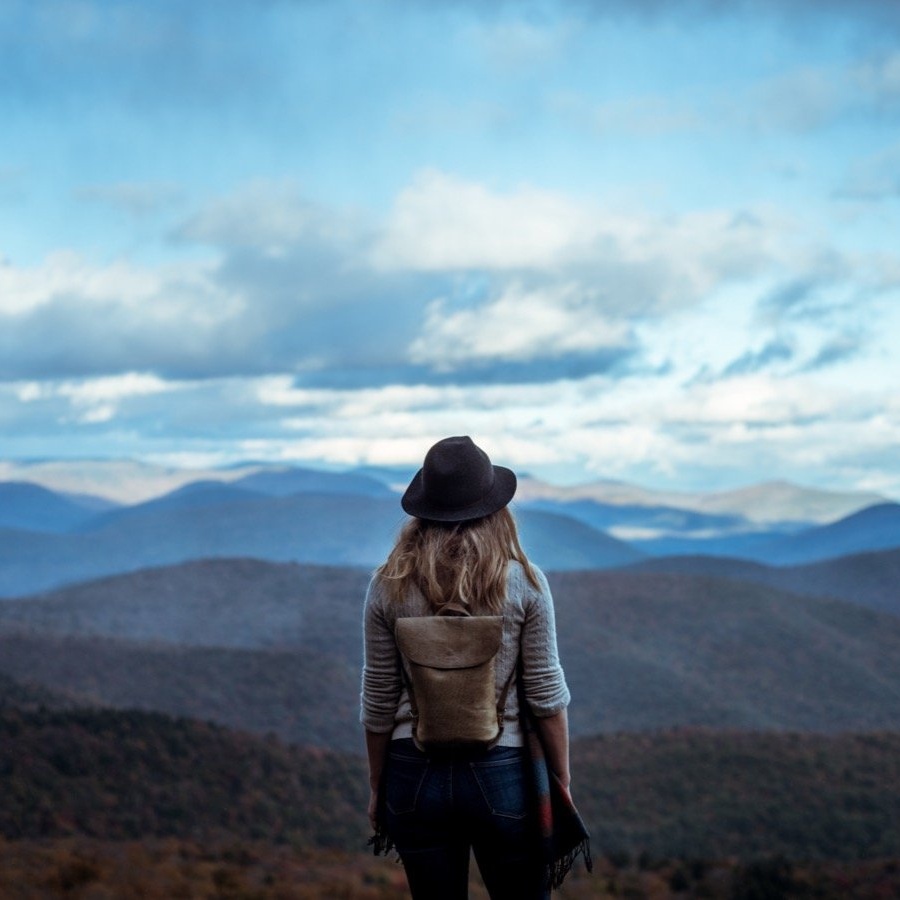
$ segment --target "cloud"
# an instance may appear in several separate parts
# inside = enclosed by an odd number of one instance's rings
[[[9,383],[0,387],[0,409],[7,400],[7,412],[12,412],[8,401],[13,398],[17,401],[18,430],[55,431],[62,425],[90,426],[110,422],[118,416],[122,407],[126,407],[137,398],[145,398],[177,392],[182,386],[147,373],[129,372],[121,375],[82,379],[48,380]]]
[[[462,309],[455,309],[443,299],[432,301],[427,310],[423,330],[410,347],[410,357],[413,362],[428,364],[439,370],[450,370],[474,361],[522,362],[569,356],[583,356],[627,350],[633,345],[633,336],[626,322],[607,319],[591,294],[578,284],[566,283],[531,289],[513,281],[498,295],[481,304]]]
[[[312,204],[292,182],[254,181],[197,209],[172,230],[172,239],[205,257],[159,267],[122,261],[97,266],[72,253],[53,254],[33,267],[0,266],[0,378],[29,380],[150,372],[172,380],[289,373],[313,387],[400,383],[523,383],[619,371],[638,362],[642,350],[637,324],[696,307],[717,293],[786,270],[798,275],[767,302],[773,315],[798,314],[801,299],[828,270],[821,253],[798,244],[789,221],[770,210],[705,210],[673,217],[599,210],[558,193],[525,187],[505,193],[431,169],[412,180],[382,221]]]
[[[839,120],[853,118],[894,123],[900,115],[900,52],[893,50],[889,52],[871,52],[864,57],[834,66],[806,66],[781,74],[754,88],[746,118],[750,125],[767,130],[784,130],[806,132],[828,126]]]
[[[226,250],[256,250],[271,256],[281,255],[301,245],[312,244],[335,247],[345,247],[358,239],[362,225],[352,221],[347,214],[341,215],[324,210],[305,199],[294,181],[275,181],[256,179],[241,186],[230,194],[212,201],[176,228],[172,234],[176,240],[210,245]]]
[[[761,349],[754,351],[748,351],[730,363],[723,371],[721,377],[728,378],[756,373],[770,367],[774,363],[790,361],[794,355],[794,348],[790,342],[780,339],[775,339],[764,345]]]
[[[598,374],[526,384],[397,384],[348,389],[310,388],[289,375],[226,378],[173,382],[136,372],[122,378],[72,379],[53,383],[0,385],[0,421],[21,447],[66,428],[71,452],[83,447],[86,434],[105,434],[106,446],[163,459],[202,459],[220,464],[249,458],[306,462],[326,459],[338,463],[416,464],[431,442],[451,432],[476,434],[491,454],[520,470],[568,470],[689,487],[732,485],[753,470],[809,481],[813,473],[840,469],[848,479],[879,476],[858,462],[900,439],[900,421],[881,389],[845,380],[824,389],[819,372],[800,372],[787,379],[761,371],[714,383],[683,385],[677,368],[669,374],[633,373],[623,377]],[[882,479],[882,490],[898,482]]]
[[[859,355],[864,345],[860,335],[839,335],[828,341],[821,347],[815,355],[804,367],[804,371],[813,371],[825,368],[835,364],[849,360]]]
[[[0,265],[0,316],[19,317],[51,304],[57,298],[67,295],[78,295],[85,304],[84,315],[89,316],[92,307],[100,304],[117,302],[134,306],[149,300],[160,291],[161,284],[166,277],[163,272],[139,268],[124,262],[117,262],[104,266],[93,266],[73,252],[61,251],[48,255],[41,265],[27,268],[16,267],[9,263]],[[15,321],[8,323],[7,327],[15,327]]]
[[[191,263],[150,268],[119,261],[106,266],[95,266],[69,252],[50,255],[40,265],[28,268],[1,267],[0,275],[0,378],[12,379],[57,378],[95,374],[115,374],[135,369],[198,376],[233,364],[236,355],[246,346],[246,330],[242,328],[243,300],[216,285],[207,264]]]
[[[668,217],[600,210],[579,204],[560,194],[524,187],[503,194],[433,169],[419,174],[399,195],[371,255],[377,268],[446,272],[473,270],[501,272],[566,272],[602,285],[609,295],[608,306],[634,314],[687,305],[725,281],[749,277],[789,257],[786,223],[771,215],[728,210],[709,210]]]
[[[167,382],[154,375],[135,372],[129,372],[122,375],[98,378],[80,382],[64,382],[55,388],[57,395],[70,398],[76,405],[95,405],[99,403],[117,402],[130,397],[157,394],[171,390],[174,386],[171,382]]]
[[[776,287],[760,300],[760,306],[764,311],[773,313],[777,316],[796,314],[797,310],[803,310],[816,300],[818,290],[822,287],[822,280],[817,277],[805,277],[791,280]]]
[[[796,266],[792,277],[776,284],[761,296],[757,304],[758,318],[764,323],[772,325],[789,322],[813,324],[830,327],[842,325],[845,318],[856,319],[859,305],[865,301],[866,295],[875,295],[889,287],[890,265],[876,256],[849,255],[824,247],[806,255],[801,264]]]
[[[255,183],[232,196],[219,199],[186,220],[177,231],[181,243],[203,242],[204,258],[166,265],[141,265],[123,260],[99,266],[71,252],[53,254],[31,267],[0,265],[0,379],[60,378],[148,371],[170,378],[205,378],[286,371],[295,373],[357,369],[367,374],[405,359],[405,348],[414,338],[424,293],[419,276],[402,273],[372,273],[358,250],[361,233],[350,217],[326,216],[290,192]],[[441,280],[430,276],[435,294],[446,289]]]
[[[57,397],[68,401],[72,411],[70,419],[80,424],[93,424],[106,422],[115,418],[122,403],[138,398],[170,393],[177,390],[179,386],[175,383],[165,381],[154,375],[135,372],[129,372],[121,375],[76,381],[66,381],[52,385],[42,384],[37,396],[32,395],[31,402],[48,397]]]
[[[413,336],[415,325],[400,296],[389,290],[402,284],[400,277],[377,284],[323,267],[312,270],[296,257],[270,261],[246,254],[233,256],[220,265],[186,264],[162,271],[124,267],[121,280],[104,271],[86,271],[83,278],[55,289],[53,268],[40,267],[27,273],[30,290],[7,297],[0,335],[0,379],[30,379],[112,374],[135,370],[153,372],[169,378],[206,378],[230,375],[372,367],[403,356],[403,347]],[[100,292],[91,281],[100,281]]]
[[[466,181],[435,170],[427,170],[418,174],[411,185],[399,194],[389,217],[384,234],[374,247],[373,260],[376,266],[386,269],[402,268],[435,271],[461,269],[540,268],[558,265],[580,252],[585,253],[596,233],[596,224],[588,211],[557,194],[527,187],[505,195],[492,192],[480,184]]]
[[[759,82],[728,87],[727,91],[716,85],[696,88],[684,97],[674,93],[643,93],[599,102],[571,91],[556,92],[547,98],[547,108],[567,126],[602,140],[622,138],[652,142],[666,137],[688,135],[720,138],[736,133],[758,133],[809,132],[828,124],[844,112],[846,104],[846,91],[840,73],[806,69],[787,73]]]

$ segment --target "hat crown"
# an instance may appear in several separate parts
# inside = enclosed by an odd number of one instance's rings
[[[459,522],[481,518],[498,511],[509,503],[516,491],[516,477],[514,472],[506,467],[492,465],[488,455],[474,443],[469,436],[454,436],[442,440],[433,445],[426,455],[422,468],[417,471],[401,499],[401,506],[408,514],[426,520],[449,522]]]
[[[487,454],[482,450],[467,436],[456,436],[441,440],[426,453],[422,471],[422,489],[427,500],[449,510],[465,508],[475,503],[490,492],[494,483],[494,469]]]

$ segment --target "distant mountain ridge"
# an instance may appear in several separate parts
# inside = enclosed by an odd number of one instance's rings
[[[57,492],[70,493],[84,493],[104,498],[117,504],[127,504],[139,502],[170,492],[190,482],[210,478],[225,481],[232,481],[259,470],[262,466],[254,463],[219,469],[203,469],[160,465],[129,459],[86,459],[82,460],[50,460],[18,461],[0,460],[0,481],[27,481]]]
[[[761,555],[777,564],[791,564],[812,562],[832,557],[868,551],[889,549],[900,545],[900,503],[887,502],[865,508],[837,521],[798,533],[763,547]]]
[[[51,532],[63,532],[71,530],[85,523],[98,514],[97,505],[88,498],[79,499],[52,491],[39,485],[28,482],[0,482],[0,528],[7,528]]]
[[[245,480],[251,489],[284,475],[319,479],[318,491],[331,489],[324,486],[331,480],[336,486],[341,479],[358,479],[370,487],[378,482],[394,492],[407,481],[418,466],[382,466],[366,465],[340,470],[331,468],[248,461],[217,468],[179,468],[126,459],[92,460],[70,460],[0,461],[0,481],[28,481],[54,491],[96,495],[120,503],[130,504],[161,496],[191,482],[209,480],[231,483]],[[779,522],[823,523],[836,520],[865,507],[893,499],[877,493],[861,491],[829,491],[776,481],[710,493],[650,489],[626,482],[603,480],[576,485],[557,486],[521,473],[516,497],[524,505],[538,499],[562,502],[589,500],[609,505],[669,507],[713,516],[738,516],[752,523],[768,525]]]
[[[517,493],[520,501],[550,500],[560,502],[589,501],[616,506],[659,507],[689,511],[708,516],[736,517],[754,525],[769,525],[786,522],[809,523],[825,523],[839,519],[868,506],[884,502],[889,498],[870,492],[838,492],[803,487],[782,481],[767,482],[734,490],[708,493],[649,490],[639,486],[617,481],[601,481],[566,487],[553,486],[535,479],[523,479]]]
[[[0,528],[0,596],[14,596],[104,575],[207,557],[250,556],[271,561],[354,566],[371,569],[385,560],[405,516],[394,498],[338,493],[261,494],[232,485],[208,483],[183,487],[166,496],[98,515],[76,531],[60,534],[40,534]],[[525,509],[518,516],[524,542],[534,561],[548,569],[594,568],[628,564],[642,558],[643,553],[578,521],[546,512]]]
[[[114,573],[208,557],[252,556],[260,559],[371,568],[383,561],[404,519],[395,490],[381,479],[392,471],[322,471],[290,466],[249,464],[215,471],[215,476],[186,481],[167,493],[125,505],[86,495],[72,498],[29,483],[0,482],[0,596],[14,596]],[[647,504],[656,495],[625,485],[608,483],[557,489],[525,477],[514,506],[527,552],[547,570],[602,569],[634,564],[647,556],[697,555],[734,557],[774,565],[801,564],[853,553],[900,547],[900,504],[882,502],[821,526],[781,521],[764,525],[752,520],[794,504],[813,517],[859,502],[865,495],[811,491],[780,483],[716,495],[679,495],[683,501],[720,512]],[[143,478],[156,484],[193,474],[119,462],[105,470],[97,462],[88,467],[96,480],[100,473],[131,486]],[[45,463],[38,470],[60,478],[62,463]],[[607,492],[617,503],[580,496]],[[737,503],[744,512],[726,511]],[[627,494],[635,502],[621,503]]]

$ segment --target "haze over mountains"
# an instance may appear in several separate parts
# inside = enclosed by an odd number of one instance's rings
[[[383,559],[404,516],[398,505],[397,473],[375,469],[339,472],[250,464],[220,470],[182,471],[123,461],[80,463],[5,463],[0,471],[44,482],[0,482],[0,596],[21,595],[99,576],[201,558],[247,556],[274,561],[372,568]],[[600,482],[579,487],[558,488],[524,477],[515,505],[526,547],[534,560],[547,570],[603,569],[638,563],[647,557],[697,555],[738,558],[773,565],[802,564],[848,554],[900,547],[900,505],[871,494],[832,493],[779,483],[712,495],[659,494],[620,483]],[[102,490],[102,496],[85,493],[87,488]],[[127,497],[141,497],[137,502],[120,502]]]

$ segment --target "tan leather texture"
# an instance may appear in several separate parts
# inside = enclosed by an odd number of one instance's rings
[[[425,616],[398,619],[395,630],[398,647],[408,663],[411,696],[414,712],[414,737],[421,746],[446,746],[490,743],[498,738],[502,727],[497,703],[495,681],[495,659],[502,640],[502,617]]]

